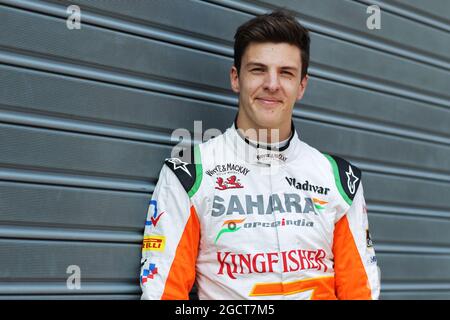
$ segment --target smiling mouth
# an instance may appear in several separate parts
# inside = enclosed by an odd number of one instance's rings
[[[281,103],[281,101],[280,100],[272,99],[257,98],[255,99],[262,103],[266,105],[275,105]]]

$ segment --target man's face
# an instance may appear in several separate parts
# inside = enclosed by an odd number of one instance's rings
[[[301,80],[301,66],[300,48],[287,43],[250,43],[242,56],[240,74],[233,65],[230,75],[233,92],[239,93],[239,117],[244,126],[257,129],[262,128],[281,128],[290,125],[293,107],[296,101],[302,99],[307,83],[307,76]]]

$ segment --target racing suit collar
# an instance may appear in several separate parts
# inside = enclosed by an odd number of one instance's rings
[[[291,121],[291,135],[286,144],[280,148],[272,146],[264,146],[249,140],[241,134],[237,128],[235,120],[232,126],[227,131],[225,136],[229,141],[227,144],[232,146],[233,150],[237,157],[243,159],[247,162],[256,164],[277,165],[282,165],[293,160],[298,156],[300,149],[300,140],[294,125]]]

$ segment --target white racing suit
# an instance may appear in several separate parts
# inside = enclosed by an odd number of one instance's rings
[[[300,140],[294,128],[287,145],[279,150],[269,150],[253,145],[232,126],[223,134],[193,148],[193,157],[167,159],[160,173],[160,177],[150,202],[144,234],[140,279],[143,299],[186,299],[196,280],[199,299],[378,299],[380,288],[380,276],[374,249],[370,238],[367,213],[359,169],[339,157],[323,154]]]

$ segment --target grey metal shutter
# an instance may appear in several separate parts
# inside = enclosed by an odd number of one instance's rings
[[[223,130],[231,124],[236,112],[237,98],[230,90],[228,73],[232,62],[232,42],[235,28],[254,15],[280,7],[292,9],[312,34],[310,81],[305,98],[295,107],[294,120],[302,139],[324,152],[335,153],[353,162],[362,169],[371,230],[382,274],[382,299],[450,299],[450,293],[450,99],[450,22],[450,2],[443,0],[426,1],[414,0],[367,1],[333,0],[230,1],[224,0],[199,1],[173,0],[46,1],[0,0],[0,298],[139,299],[140,248],[147,205],[163,162],[176,142],[171,140],[171,132],[178,127],[193,130],[195,120],[203,120],[203,129],[216,128]],[[366,27],[367,7],[377,3],[381,8],[381,30],[370,30]],[[66,28],[67,7],[72,4],[81,7],[81,30]],[[81,290],[70,290],[66,287],[67,269],[72,264],[81,268]]]

